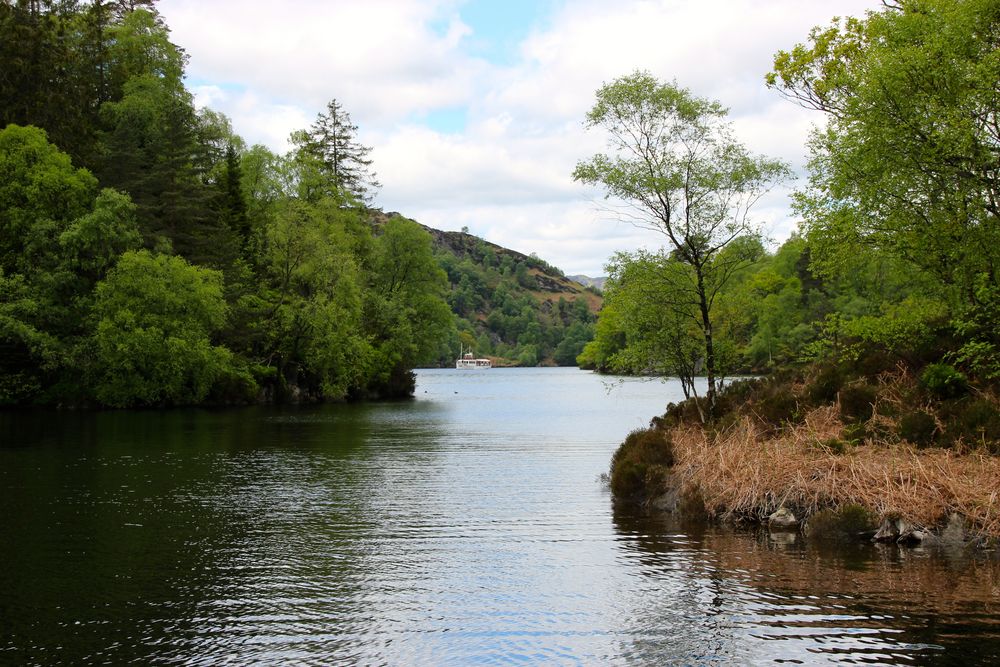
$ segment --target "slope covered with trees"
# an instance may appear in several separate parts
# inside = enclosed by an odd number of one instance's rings
[[[585,344],[593,338],[593,327],[603,300],[600,293],[565,277],[561,271],[534,255],[526,255],[494,244],[466,232],[448,232],[425,228],[434,240],[435,257],[447,276],[450,287],[448,301],[456,319],[456,331],[442,349],[438,362],[446,366],[453,365],[455,353],[460,347],[491,358],[500,366],[574,365]],[[388,219],[394,219],[399,214],[389,214]]]
[[[454,331],[446,275],[435,258],[430,233],[408,220],[394,219],[375,227],[364,201],[377,185],[349,117],[334,100],[311,128],[298,132],[293,151],[280,156],[261,146],[247,147],[222,114],[195,108],[183,82],[185,57],[150,3],[21,2],[0,4],[0,41],[4,75],[0,82],[0,246],[0,404],[97,404],[123,406],[406,395],[412,391],[412,367],[434,362]]]
[[[280,156],[262,145],[247,146],[224,115],[196,107],[183,81],[186,60],[152,2],[21,1],[0,3],[0,319],[0,405],[43,404],[162,405],[263,400],[316,400],[408,395],[412,391],[414,366],[452,365],[460,345],[494,357],[500,365],[572,364],[590,337],[600,297],[579,288],[541,260],[509,251],[464,234],[436,232],[398,215],[385,216],[370,206],[379,187],[367,147],[360,143],[349,114],[335,98],[318,114],[313,124],[291,135],[292,151]]]
[[[716,372],[769,371],[769,378],[733,383],[713,400],[693,396],[627,439],[613,459],[610,483],[617,496],[648,499],[668,491],[676,501],[719,515],[760,520],[805,521],[806,532],[914,543],[934,539],[933,530],[948,525],[961,543],[966,528],[995,540],[1000,534],[1000,518],[994,500],[1000,450],[1000,289],[998,285],[1000,150],[997,85],[1000,80],[1000,6],[991,0],[899,0],[861,18],[840,19],[811,32],[807,42],[778,53],[766,82],[789,99],[824,115],[811,140],[808,182],[794,195],[801,230],[771,253],[750,233],[733,239],[745,261],[717,289],[709,314],[717,345]],[[596,336],[580,359],[601,369],[687,375],[687,382],[706,367],[704,319],[684,308],[677,275],[692,271],[677,244],[655,253],[619,254],[614,261]],[[669,181],[643,181],[629,193],[669,206]],[[710,262],[728,262],[725,247]]]

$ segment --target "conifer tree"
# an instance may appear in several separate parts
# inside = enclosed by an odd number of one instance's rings
[[[358,143],[357,136],[358,127],[351,122],[350,115],[335,98],[327,104],[326,112],[319,113],[316,120],[303,137],[305,143],[300,147],[319,161],[332,178],[338,188],[359,202],[370,203],[375,193],[380,186],[371,167],[372,161],[368,156],[372,148]]]

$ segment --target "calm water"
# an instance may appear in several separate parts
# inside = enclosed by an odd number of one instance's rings
[[[0,414],[0,663],[410,664],[991,664],[1000,661],[1000,567],[986,558],[858,546],[834,553],[760,534],[678,526],[615,508],[599,480],[618,441],[678,397],[676,385],[628,380],[610,389],[605,379],[573,369],[420,372],[415,401],[379,405],[209,411]]]

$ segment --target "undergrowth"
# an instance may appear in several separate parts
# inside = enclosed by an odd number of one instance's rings
[[[812,517],[814,531],[835,534],[857,532],[875,517],[898,516],[922,526],[935,526],[951,513],[963,515],[982,534],[1000,537],[1000,402],[995,387],[977,385],[950,366],[938,362],[916,370],[878,357],[853,365],[827,362],[762,378],[733,382],[720,394],[714,416],[702,423],[703,409],[690,400],[668,406],[666,414],[653,420],[650,429],[632,432],[613,457],[610,479],[612,491],[620,498],[647,499],[664,492],[669,475],[680,495],[696,493],[710,515],[762,520],[781,507],[794,507],[804,517]],[[861,509],[845,516],[847,506]]]

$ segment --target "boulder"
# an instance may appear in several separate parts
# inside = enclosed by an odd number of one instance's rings
[[[951,513],[947,524],[941,533],[941,540],[944,545],[951,547],[964,547],[966,543],[966,528],[964,518],[960,515],[956,513]]]
[[[899,536],[903,533],[907,526],[906,522],[900,519],[890,519],[886,518],[871,539],[876,542],[894,542],[898,540]]]
[[[912,526],[908,526],[906,530],[901,532],[897,540],[897,544],[906,545],[914,545],[930,541],[932,536],[930,532]]]
[[[794,513],[786,508],[782,507],[769,516],[768,523],[769,528],[774,529],[791,529],[795,528],[800,524]]]

